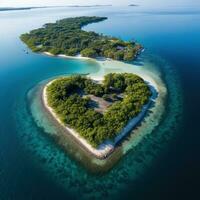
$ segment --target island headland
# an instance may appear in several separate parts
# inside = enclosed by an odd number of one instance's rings
[[[26,43],[31,50],[35,52],[47,52],[53,55],[57,55],[62,54],[68,56],[75,56],[80,55],[84,57],[88,57],[92,58],[103,57],[112,59],[117,60],[126,61],[130,61],[134,59],[139,54],[142,49],[142,46],[134,41],[124,41],[115,37],[107,36],[90,31],[89,32],[82,30],[83,27],[91,23],[94,23],[106,20],[108,17],[97,17],[82,17],[68,18],[60,20],[54,23],[50,23],[46,24],[41,28],[34,30],[30,31],[30,33],[22,34],[21,36],[21,40]]]

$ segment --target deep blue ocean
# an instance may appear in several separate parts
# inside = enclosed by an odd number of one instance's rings
[[[0,200],[29,200],[74,199],[186,199],[199,199],[200,161],[200,137],[199,133],[200,93],[200,60],[199,56],[200,50],[200,8],[174,7],[154,9],[139,7],[67,8],[63,7],[17,11],[10,11],[0,12],[0,147]],[[61,75],[68,75],[76,73],[96,73],[99,69],[99,65],[86,61],[55,58],[33,53],[20,41],[19,36],[23,33],[42,26],[43,24],[67,17],[80,16],[85,15],[107,16],[108,20],[98,23],[89,25],[83,29],[119,37],[125,40],[135,39],[145,47],[145,51],[139,58],[141,62],[148,62],[155,66],[166,85],[168,92],[165,112],[162,119],[150,135],[146,136],[140,144],[128,152],[117,164],[114,168],[105,174],[101,175],[92,174],[66,154],[45,132],[55,127],[40,127],[31,112],[30,90],[43,81]],[[33,111],[42,119],[42,113],[39,108]]]

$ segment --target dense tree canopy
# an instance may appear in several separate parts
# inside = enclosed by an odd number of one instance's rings
[[[105,76],[103,84],[100,84],[80,75],[63,78],[60,78],[52,82],[47,88],[47,93],[48,103],[55,111],[61,120],[66,124],[77,131],[82,136],[91,144],[95,147],[97,146],[107,139],[113,139],[118,134],[131,118],[135,117],[141,110],[143,106],[147,103],[151,94],[150,89],[143,79],[136,75],[127,73],[119,74],[112,73]],[[107,99],[109,94],[114,98],[120,95],[124,97],[120,99],[118,98],[103,114],[95,110],[89,106],[91,100],[86,94],[91,94]]]
[[[84,26],[90,23],[97,22],[108,19],[105,17],[77,17],[75,18],[69,18],[57,21],[56,23],[50,23],[46,24],[41,28],[33,30],[29,33],[23,34],[21,36],[22,41],[24,41],[32,51],[37,52],[43,52],[47,51],[55,55],[59,54],[63,54],[71,56],[74,56],[80,53],[82,56],[93,57],[101,56],[118,60],[123,60],[128,61],[133,60],[142,47],[134,42],[126,42],[116,38],[107,36],[93,32],[88,32],[81,29]]]

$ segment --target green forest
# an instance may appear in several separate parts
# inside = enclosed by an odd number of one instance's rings
[[[20,38],[32,51],[37,52],[49,52],[54,55],[63,54],[70,56],[75,56],[79,54],[85,57],[89,57],[93,58],[100,57],[104,57],[113,59],[118,60],[130,61],[135,58],[142,48],[142,46],[132,41],[124,41],[120,39],[113,37],[95,33],[91,31],[88,32],[81,29],[88,24],[102,21],[108,19],[105,17],[93,17],[82,17],[68,18],[60,20],[55,23],[50,23],[46,24],[41,28],[33,30],[28,33],[22,34]]]
[[[134,74],[126,73],[116,74],[118,73],[110,73],[104,77],[103,83],[101,84],[84,76],[78,75],[57,79],[50,84],[47,88],[47,97],[48,103],[54,110],[63,123],[74,129],[94,147],[96,147],[109,138],[111,140],[117,136],[130,119],[136,116],[140,113],[142,108],[149,100],[151,93],[149,87],[142,78]],[[90,104],[91,99],[86,95],[91,94],[106,99],[105,96],[111,95],[114,97],[121,95],[123,97],[116,100],[108,107],[104,113],[98,112],[91,107]]]

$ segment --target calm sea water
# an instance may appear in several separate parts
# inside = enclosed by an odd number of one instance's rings
[[[0,36],[0,199],[4,200],[13,199],[89,199],[119,199],[123,198],[132,199],[172,199],[197,198],[198,192],[200,161],[200,140],[198,122],[200,94],[199,95],[200,86],[199,82],[200,66],[199,54],[200,50],[200,29],[199,25],[200,15],[198,8],[165,8],[165,10],[153,10],[142,8],[127,8],[59,8],[4,12],[0,13],[0,23],[1,27]],[[30,104],[28,97],[30,89],[42,81],[60,75],[78,73],[94,73],[99,70],[99,66],[91,62],[53,58],[32,53],[26,54],[24,50],[26,48],[19,39],[20,34],[41,26],[45,23],[66,17],[79,15],[92,15],[109,16],[108,20],[100,23],[87,26],[85,30],[94,30],[105,34],[117,36],[127,40],[134,38],[145,46],[146,50],[140,59],[141,63],[146,62],[154,66],[155,71],[165,82],[169,93],[165,113],[159,126],[135,148],[129,151],[119,163],[109,172],[103,175],[93,175],[62,151],[51,138],[44,134],[47,130],[38,126],[30,111]],[[36,108],[35,112],[42,119],[40,110]],[[49,125],[46,129],[55,129]]]

